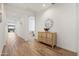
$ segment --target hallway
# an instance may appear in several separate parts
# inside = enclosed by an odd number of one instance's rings
[[[8,34],[8,39],[5,46],[4,45],[2,56],[70,56],[74,55],[72,56],[76,55],[76,54],[66,50],[59,48],[57,48],[57,47],[53,49],[49,46],[38,42],[36,41],[34,41],[30,42],[26,41],[15,34],[15,33],[12,32]]]

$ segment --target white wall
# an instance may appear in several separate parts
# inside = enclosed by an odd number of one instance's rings
[[[5,21],[6,23],[5,17],[4,4],[0,4],[1,8],[0,8],[2,15],[2,22],[0,24],[0,56],[1,54],[1,53],[5,44],[5,24],[6,26]]]
[[[77,46],[78,56],[79,54],[79,3],[77,3],[77,7],[76,10],[77,16],[76,14],[77,18]]]
[[[32,15],[30,15],[28,16],[27,14],[23,16],[19,19],[21,20],[17,22],[16,27],[16,33],[21,37],[26,40],[30,39],[29,38],[29,26],[28,28],[29,25],[28,24],[29,20],[28,22],[28,17]]]
[[[28,39],[28,30],[27,26],[28,26],[27,20],[27,16],[26,18],[23,17],[20,19],[21,20],[16,23],[16,33],[21,37],[26,40]]]
[[[68,4],[67,2],[67,4],[66,3],[62,4],[56,4],[53,6],[49,8],[47,9],[49,10],[42,11],[36,14],[36,33],[37,35],[38,31],[44,31],[43,27],[44,29],[44,23],[45,19],[49,18],[53,20],[54,22],[54,26],[49,30],[52,32],[57,32],[57,46],[67,49],[72,51],[77,52],[76,45],[76,39],[77,41],[76,34],[76,4],[72,3]]]

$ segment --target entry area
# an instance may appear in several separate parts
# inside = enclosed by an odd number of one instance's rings
[[[77,29],[76,25],[77,25],[76,21],[77,17],[76,13],[77,13],[76,11],[77,7],[76,3],[63,3],[65,4],[59,3],[54,3],[56,4],[48,3],[33,3],[35,4],[30,3],[26,4],[28,3],[4,3],[0,5],[3,7],[0,7],[1,10],[0,15],[0,55],[5,56],[77,56],[78,50],[79,50],[77,44],[78,46],[77,33]]]

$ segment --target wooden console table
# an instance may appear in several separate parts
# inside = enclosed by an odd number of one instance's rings
[[[46,44],[53,46],[51,47],[54,48],[56,46],[57,38],[56,32],[51,33],[53,32],[38,32],[38,41],[39,41]]]

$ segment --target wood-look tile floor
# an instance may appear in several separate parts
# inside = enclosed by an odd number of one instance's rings
[[[25,40],[21,38],[14,33],[9,33],[8,36],[8,41],[7,39],[6,44],[3,49],[2,56],[76,56],[77,54],[63,49],[61,48],[57,48],[57,47],[53,49],[49,46],[41,43],[37,41],[33,41],[29,42],[27,41],[23,41]]]

